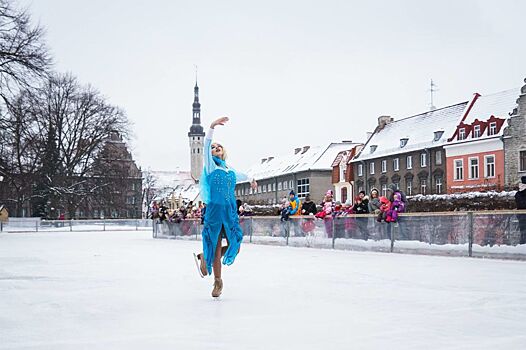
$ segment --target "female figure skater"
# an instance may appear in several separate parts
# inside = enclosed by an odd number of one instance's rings
[[[205,138],[204,151],[204,167],[200,182],[201,188],[201,197],[207,207],[204,218],[204,227],[202,233],[203,252],[194,256],[201,277],[211,274],[212,270],[214,275],[214,284],[212,296],[217,298],[221,295],[223,284],[221,277],[221,257],[224,265],[232,265],[239,251],[242,238],[242,232],[239,222],[235,194],[236,181],[248,179],[246,175],[240,174],[225,163],[226,157],[226,152],[223,146],[217,143],[212,143],[213,134],[215,126],[224,124],[228,121],[228,117],[223,117],[213,121]],[[222,247],[222,238],[226,238],[227,245]],[[253,180],[251,185],[253,189],[257,187],[257,183]]]

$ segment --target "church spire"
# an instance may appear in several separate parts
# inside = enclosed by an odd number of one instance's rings
[[[196,181],[200,178],[203,168],[203,151],[205,134],[201,125],[200,115],[199,88],[197,82],[197,66],[196,68],[196,80],[194,90],[194,101],[192,107],[192,124],[188,133],[191,159],[191,172],[192,176]]]

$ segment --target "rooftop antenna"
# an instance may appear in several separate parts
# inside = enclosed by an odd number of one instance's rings
[[[429,106],[431,111],[435,110],[437,108],[434,106],[433,97],[433,93],[439,90],[435,88],[438,86],[434,83],[432,79],[430,81],[430,89],[427,91],[430,91],[430,102]]]
[[[197,86],[197,81],[198,73],[197,75],[198,71],[198,66],[194,64],[195,70],[195,77],[196,84]]]

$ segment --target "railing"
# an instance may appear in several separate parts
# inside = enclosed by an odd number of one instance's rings
[[[375,215],[354,215],[320,220],[310,216],[292,217],[287,221],[282,221],[277,217],[240,217],[240,223],[245,237],[244,242],[263,244],[365,251],[393,252],[438,255],[498,258],[526,260],[526,210],[519,211],[455,212],[429,213],[409,213],[401,214],[397,223],[377,222]],[[177,223],[156,223],[153,230],[155,238],[170,238],[200,240],[202,227],[199,219],[190,219]]]
[[[41,220],[37,218],[10,218],[7,223],[0,222],[0,232],[4,231],[11,232],[62,232],[75,231],[79,232],[102,231],[109,231],[152,230],[152,220],[140,219],[107,219],[85,220]]]

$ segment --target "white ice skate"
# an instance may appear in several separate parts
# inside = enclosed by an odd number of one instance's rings
[[[206,266],[204,261],[204,257],[203,255],[203,260],[199,259],[197,255],[194,253],[193,252],[194,259],[199,275],[203,278],[208,274],[202,271],[207,271]]]

